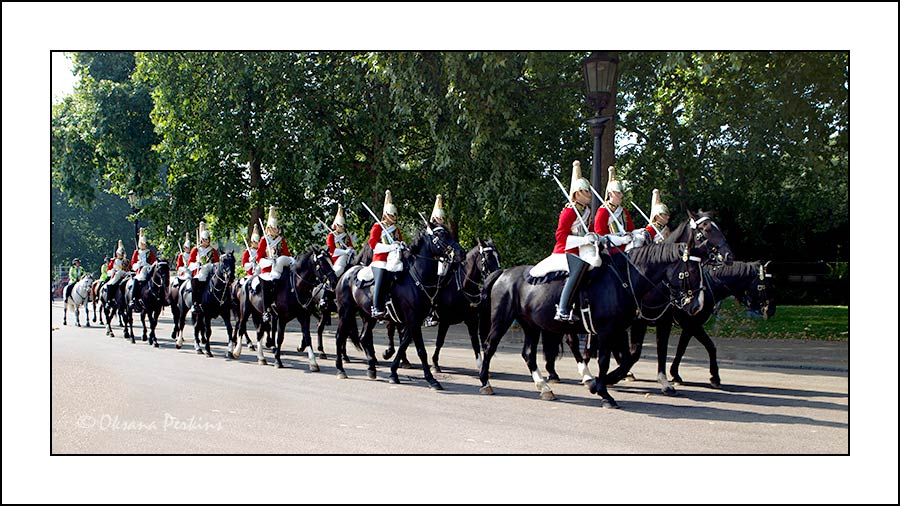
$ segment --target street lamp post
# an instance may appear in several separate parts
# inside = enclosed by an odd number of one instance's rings
[[[612,119],[615,115],[601,116],[601,112],[607,107],[614,92],[617,78],[617,70],[618,58],[605,52],[595,51],[582,62],[583,71],[586,89],[586,99],[596,113],[596,116],[586,121],[591,127],[594,140],[591,179],[591,184],[598,192],[602,192],[601,183],[601,138],[607,122]],[[591,203],[591,214],[595,215],[600,206],[599,199],[594,196]]]
[[[136,250],[139,238],[139,225],[138,220],[137,213],[142,202],[141,197],[132,190],[128,194],[128,200],[131,206],[131,211],[134,218],[134,238],[135,248]]]

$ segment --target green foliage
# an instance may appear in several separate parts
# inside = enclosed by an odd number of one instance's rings
[[[326,242],[316,218],[330,222],[339,203],[345,207],[349,230],[362,242],[373,224],[362,203],[379,213],[386,189],[392,190],[405,237],[421,227],[418,212],[428,215],[438,192],[443,195],[450,226],[465,248],[479,238],[493,237],[507,265],[537,262],[551,251],[559,212],[565,202],[550,175],[568,184],[572,161],[578,159],[589,178],[592,137],[583,121],[594,114],[584,101],[580,62],[588,52],[257,52],[75,53],[79,82],[75,94],[52,107],[52,182],[70,204],[95,209],[103,193],[125,196],[131,190],[144,199],[138,216],[165,253],[173,254],[187,231],[194,237],[199,220],[205,218],[215,239],[242,245],[252,226],[274,204],[292,251]],[[819,245],[846,242],[841,232],[849,227],[848,54],[835,52],[704,52],[658,53],[620,53],[617,132],[619,176],[629,181],[626,202],[632,199],[648,212],[652,188],[660,188],[677,224],[686,209],[712,209],[739,257],[775,259],[801,254],[822,255]]]

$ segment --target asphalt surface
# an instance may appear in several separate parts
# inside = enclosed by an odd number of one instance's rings
[[[225,360],[225,330],[220,321],[213,329],[213,358],[197,355],[189,341],[178,351],[169,337],[172,327],[171,314],[165,310],[158,330],[160,349],[122,339],[122,329],[114,325],[115,338],[105,336],[105,327],[86,327],[62,326],[62,303],[54,301],[51,312],[51,454],[180,454],[184,453],[395,454],[817,454],[847,455],[849,451],[849,344],[811,341],[717,339],[722,389],[709,387],[706,352],[695,340],[689,348],[680,372],[686,382],[674,397],[662,395],[656,379],[656,349],[650,332],[641,361],[632,369],[637,379],[610,388],[621,409],[601,409],[598,398],[584,388],[568,350],[557,364],[563,383],[551,385],[558,400],[542,401],[520,354],[522,333],[512,330],[504,339],[491,367],[494,396],[480,395],[474,357],[463,325],[453,326],[441,354],[442,373],[435,374],[446,390],[430,390],[413,353],[414,369],[400,369],[402,385],[388,384],[388,363],[380,361],[377,380],[367,380],[363,353],[349,346],[353,362],[345,365],[349,380],[337,379],[334,364],[334,325],[327,328],[324,340],[329,360],[319,360],[321,372],[309,372],[307,356],[295,352],[300,340],[299,326],[292,322],[286,337],[285,369],[275,369],[272,354],[266,351],[268,366],[257,365],[256,354],[245,347],[240,360]],[[385,328],[379,325],[374,336],[379,358],[387,343]],[[437,330],[424,329],[430,359]],[[670,342],[670,360],[676,346]]]

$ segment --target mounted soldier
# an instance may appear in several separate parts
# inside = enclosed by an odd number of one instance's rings
[[[107,268],[109,279],[104,286],[107,287],[107,308],[112,309],[112,302],[115,300],[114,291],[121,281],[127,275],[128,269],[127,261],[125,258],[125,247],[120,239],[115,253],[115,257],[109,261]]]
[[[192,314],[200,314],[202,311],[200,303],[201,299],[200,295],[203,293],[212,264],[219,262],[219,254],[216,248],[211,246],[210,234],[206,227],[205,221],[201,221],[199,225],[199,241],[197,246],[192,249],[190,254],[188,268],[191,272]]]
[[[192,249],[191,245],[189,232],[185,232],[185,241],[182,245],[182,251],[178,256],[176,262],[176,277],[173,278],[172,283],[174,285],[191,278],[191,274],[188,266],[190,263],[190,258]]]
[[[331,226],[332,230],[327,237],[327,245],[336,276],[340,278],[346,269],[350,259],[354,253],[352,238],[346,231],[346,223],[342,206],[339,204],[339,208]]]
[[[669,232],[667,226],[670,216],[669,210],[666,205],[662,203],[660,196],[660,191],[654,188],[652,196],[650,223],[646,228],[650,235],[651,240],[657,243],[662,242],[668,236]]]
[[[269,322],[274,309],[270,306],[275,303],[274,290],[274,281],[280,278],[284,267],[292,264],[294,260],[291,255],[285,240],[281,234],[275,206],[270,206],[269,213],[265,228],[265,236],[260,239],[257,249],[257,255],[260,274],[258,278],[262,280],[262,289],[263,306],[266,310],[263,316],[263,322]],[[255,292],[255,287],[251,285]]]
[[[387,314],[384,308],[384,294],[390,292],[390,286],[393,276],[388,274],[402,271],[403,265],[400,256],[400,251],[403,247],[402,236],[396,225],[397,221],[397,208],[392,202],[391,191],[386,190],[381,222],[377,222],[372,226],[368,242],[373,251],[373,259],[371,264],[374,280],[372,317],[378,319],[384,319]]]
[[[85,274],[85,270],[81,265],[79,258],[75,258],[72,262],[72,265],[69,270],[68,277],[69,280],[67,285],[64,289],[64,293],[70,293],[75,284],[77,284]]]
[[[439,193],[436,197],[432,212],[430,218],[429,217],[430,222],[439,224],[441,227],[445,228],[445,217],[442,200],[442,196]],[[426,318],[424,322],[424,327],[431,327],[439,325],[439,319],[436,307],[432,306],[430,314]],[[438,265],[438,277],[441,278],[446,274],[449,267],[449,263],[441,261]]]
[[[611,243],[612,247],[607,248],[610,253],[614,253],[624,251],[624,247],[633,240],[631,233],[635,228],[631,217],[627,210],[622,206],[623,200],[623,189],[616,177],[614,165],[608,168],[609,179],[606,189],[606,206],[601,206],[597,211],[594,223],[594,232],[601,236],[604,244]]]
[[[255,224],[249,241],[248,249],[243,254],[241,264],[244,268],[245,272],[244,280],[248,279],[256,273],[258,262],[258,254],[257,250],[261,238],[259,226]]]
[[[138,309],[138,297],[135,296],[139,291],[143,283],[147,278],[147,274],[151,265],[156,262],[155,254],[150,250],[145,233],[144,228],[141,228],[139,234],[138,247],[133,253],[131,261],[132,269],[136,274],[131,287],[131,301],[129,305],[129,310],[133,310]]]

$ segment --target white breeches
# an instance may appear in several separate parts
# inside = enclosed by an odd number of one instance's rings
[[[336,275],[339,279],[346,269],[350,257],[352,253],[352,250],[349,250],[349,252],[338,257],[338,259],[333,266]]]
[[[199,272],[198,270],[196,278],[200,281],[206,281],[208,277],[210,271],[212,270],[213,264],[207,263],[200,267]]]

